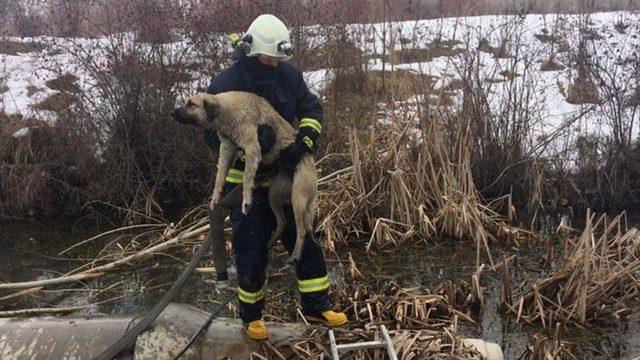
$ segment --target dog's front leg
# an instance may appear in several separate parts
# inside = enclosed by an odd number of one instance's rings
[[[222,190],[231,162],[233,161],[237,153],[237,147],[225,137],[220,136],[221,143],[220,146],[218,164],[214,188],[209,208],[213,210],[215,206],[219,203]]]
[[[258,166],[261,160],[261,153],[259,145],[256,140],[255,145],[253,142],[244,147],[245,155],[245,167],[243,177],[243,196],[242,211],[244,215],[248,214],[252,201],[252,190],[253,192],[255,178]]]

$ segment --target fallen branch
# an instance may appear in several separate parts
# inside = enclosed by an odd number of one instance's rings
[[[0,311],[0,318],[5,317],[13,317],[17,316],[38,314],[51,313],[67,313],[76,311],[81,310],[89,306],[98,305],[122,299],[124,298],[124,295],[112,298],[103,301],[77,306],[62,307],[48,308],[36,308],[16,310],[6,311]]]
[[[23,296],[30,295],[36,293],[41,290],[42,290],[42,287],[33,287],[35,288],[31,288],[19,291],[0,298],[0,301],[4,301]]]
[[[69,275],[51,279],[35,281],[15,283],[10,283],[0,284],[0,290],[19,289],[42,287],[57,285],[98,277],[110,270],[137,260],[151,254],[158,252],[176,244],[183,239],[192,237],[209,230],[208,224],[201,227],[174,237],[169,240],[114,261],[100,266],[89,269],[77,274]]]
[[[103,271],[98,273],[84,273],[44,280],[32,281],[26,282],[10,283],[0,284],[0,290],[4,290],[27,289],[26,291],[22,291],[20,295],[26,295],[27,293],[31,293],[36,292],[35,288],[39,288],[42,289],[42,287],[62,284],[81,281],[98,277],[104,275]],[[17,293],[8,296],[19,296]]]
[[[74,248],[82,245],[97,239],[101,237],[115,233],[133,229],[141,228],[146,227],[165,227],[169,224],[139,224],[141,225],[136,225],[119,228],[99,234],[95,236],[75,244],[60,252],[58,255],[61,255],[69,251]]]

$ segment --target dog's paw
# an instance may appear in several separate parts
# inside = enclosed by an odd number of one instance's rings
[[[249,202],[243,202],[242,205],[242,211],[243,215],[247,216],[251,208],[251,203]]]
[[[209,204],[209,208],[210,210],[214,210],[219,201],[218,199],[213,199],[213,197]]]

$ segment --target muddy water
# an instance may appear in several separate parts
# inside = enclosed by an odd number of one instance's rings
[[[78,227],[68,223],[49,224],[23,223],[0,223],[0,281],[22,281],[48,278],[83,264],[78,258],[88,258],[109,239],[102,240],[67,257],[56,255],[63,249],[98,232],[95,228]],[[9,304],[0,302],[1,310],[29,307],[83,305],[120,296],[123,298],[101,305],[88,307],[72,315],[139,313],[150,308],[164,293],[183,268],[170,261],[160,262],[131,272],[115,273],[73,288],[73,292],[47,291]],[[370,284],[377,289],[383,288],[391,281],[407,287],[417,286],[436,287],[445,280],[470,279],[475,269],[475,250],[471,243],[446,243],[411,249],[402,248],[370,254],[363,252],[364,244],[356,244],[349,250]],[[517,324],[510,316],[505,316],[497,310],[502,284],[501,274],[485,271],[481,281],[486,290],[484,294],[486,305],[482,311],[473,315],[478,325],[466,324],[461,326],[461,332],[467,336],[478,337],[500,344],[505,352],[505,359],[517,359],[522,355],[533,333],[550,334],[540,327]],[[637,319],[607,328],[566,331],[566,340],[575,343],[580,359],[631,359],[640,355],[640,323]],[[493,257],[497,259],[516,254],[519,260],[512,269],[515,283],[544,275],[546,270],[539,266],[541,249],[532,247],[521,249],[493,249]],[[213,302],[224,295],[216,295],[212,286],[204,281],[208,276],[197,274],[191,278],[177,300],[210,310],[216,306]],[[271,265],[269,284],[270,301],[274,302],[295,296],[294,277],[290,270],[281,270],[283,255]],[[338,261],[329,261],[333,279],[339,282],[344,274],[344,266]],[[276,316],[280,319],[295,318],[295,310],[290,306],[283,306],[292,309],[279,311]],[[112,291],[105,288],[120,280],[126,285]],[[188,261],[188,253],[181,260]],[[282,300],[284,305],[288,305],[287,300]],[[227,312],[226,317],[235,315]]]
[[[453,246],[449,244],[429,248],[401,249],[386,253],[380,253],[373,256],[360,253],[353,253],[357,263],[361,264],[361,270],[367,269],[366,274],[372,283],[383,287],[388,280],[393,280],[405,286],[424,286],[435,288],[445,280],[462,279],[469,282],[475,269],[475,253],[473,243],[458,243]],[[481,277],[481,285],[486,288],[484,294],[485,306],[481,313],[472,314],[478,326],[463,324],[460,329],[462,334],[472,337],[477,337],[500,344],[505,354],[505,359],[517,359],[523,354],[533,334],[540,333],[553,337],[552,332],[548,332],[540,326],[522,325],[518,323],[510,316],[503,315],[498,309],[502,286],[502,274],[485,271]],[[582,359],[632,359],[640,355],[640,323],[637,319],[613,327],[598,329],[580,330],[572,329],[565,332],[565,340],[576,344],[576,354]],[[498,249],[494,247],[492,254],[497,259],[516,254],[518,259],[527,259],[526,263],[520,260],[510,269],[515,279],[511,285],[546,274],[539,264],[541,249],[535,247],[520,249]]]

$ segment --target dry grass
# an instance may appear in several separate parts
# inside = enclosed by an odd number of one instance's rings
[[[34,42],[21,42],[8,40],[0,40],[0,54],[11,55],[16,55],[20,53],[28,53],[36,51],[40,51],[46,48],[46,46],[40,43]]]
[[[56,112],[61,112],[67,110],[74,104],[78,101],[77,97],[71,94],[65,92],[61,92],[50,95],[46,98],[37,104],[32,107],[35,109],[40,110],[44,110]]]
[[[567,238],[561,264],[547,276],[537,281],[517,296],[515,303],[511,303],[508,295],[505,302],[506,308],[516,316],[518,320],[530,323],[539,322],[546,328],[554,328],[556,323],[569,324],[581,327],[605,321],[619,321],[638,310],[637,298],[640,294],[640,232],[637,228],[627,229],[623,214],[611,219],[604,215],[599,217],[589,214],[585,228],[581,236],[573,241]],[[507,282],[504,287],[509,287]]]
[[[585,75],[576,77],[574,81],[568,88],[566,100],[568,103],[576,105],[581,104],[600,104],[602,101],[597,88],[593,80],[589,77]]]
[[[66,73],[54,79],[46,81],[46,86],[53,90],[64,92],[75,93],[79,93],[80,89],[76,83],[78,79],[74,74]]]
[[[346,68],[362,64],[367,62],[367,58],[362,54],[362,51],[351,42],[347,41],[343,42],[337,42],[328,42],[316,48],[302,48],[300,54],[296,54],[293,61],[304,71],[312,71],[322,69],[335,69]]]
[[[27,96],[30,97],[34,95],[36,93],[42,91],[42,89],[32,84],[31,84],[26,87],[27,92]]]
[[[548,34],[548,32],[544,32],[542,33],[533,35],[537,38],[537,39],[543,43],[557,43],[559,40],[559,38],[555,36],[551,35]]]
[[[366,105],[370,108],[375,106],[374,100],[377,99],[384,101],[402,101],[417,94],[422,94],[432,91],[436,78],[428,75],[422,74],[409,70],[398,69],[392,72],[388,71],[384,72],[375,70],[371,71],[343,71],[338,74],[331,85],[330,90],[335,86],[339,88],[340,93],[347,97],[360,97],[366,99]]]
[[[635,89],[632,95],[627,99],[626,104],[627,106],[631,107],[635,107],[640,106],[640,83]]]
[[[501,59],[513,58],[514,56],[509,53],[507,49],[507,44],[503,43],[497,46],[491,45],[489,41],[485,39],[481,39],[481,40],[478,46],[478,50],[482,52],[493,54],[494,58]]]
[[[525,352],[520,358],[524,360],[550,360],[573,359],[578,359],[571,351],[569,345],[565,342],[560,340],[559,328],[557,328],[554,335],[554,339],[550,339],[540,334],[535,334]]]
[[[438,57],[452,57],[461,54],[464,50],[457,47],[461,42],[453,40],[435,40],[432,42],[428,43],[426,48],[406,48],[396,51],[392,51],[389,56],[391,63],[396,64],[423,62],[428,62]]]
[[[400,358],[407,359],[428,357],[435,359],[480,359],[479,354],[462,345],[462,337],[457,334],[458,323],[475,324],[467,312],[470,307],[478,305],[479,297],[473,294],[475,287],[463,281],[455,285],[448,281],[435,291],[421,287],[403,288],[392,282],[379,293],[375,293],[366,284],[359,280],[357,265],[350,258],[351,269],[349,279],[332,287],[332,296],[336,307],[345,309],[350,319],[348,327],[336,330],[338,342],[351,342],[374,339],[378,336],[374,329],[381,323],[389,329]],[[81,242],[59,254],[87,253],[82,249],[94,242],[109,239],[100,251],[82,265],[56,278],[23,283],[2,284],[0,304],[5,305],[8,299],[16,300],[36,294],[42,290],[76,282],[83,278],[101,278],[103,287],[111,293],[115,290],[129,291],[127,281],[121,281],[122,277],[132,275],[146,266],[156,264],[161,257],[175,258],[186,256],[199,242],[196,238],[208,229],[202,206],[189,213],[176,225],[169,225],[154,221],[146,224],[124,227],[103,233]],[[302,358],[315,359],[326,358],[329,352],[325,330],[312,327],[298,338],[276,343],[264,343],[262,354],[268,358]],[[274,315],[286,309],[295,309],[294,298],[277,296],[280,302],[274,306],[275,299],[268,299],[267,316],[277,319]],[[345,354],[345,359],[360,359],[367,356],[381,356],[379,349],[366,352],[354,352]],[[74,311],[80,308],[62,308],[50,307],[45,311]],[[109,279],[103,276],[118,270],[121,275]],[[98,295],[90,296],[92,302],[99,300]]]
[[[566,68],[564,65],[552,58],[542,62],[540,68],[541,71],[558,71],[562,70]]]
[[[367,286],[358,282],[353,282],[348,286],[333,286],[333,295],[337,306],[347,311],[351,321],[348,328],[336,329],[335,334],[338,343],[378,340],[380,335],[376,331],[377,325],[384,324],[389,330],[399,359],[429,358],[434,359],[480,359],[479,354],[462,345],[462,338],[457,333],[458,321],[474,323],[470,317],[456,308],[469,297],[467,286],[457,287],[448,282],[435,292],[422,288],[402,288],[392,282],[379,294],[373,294]],[[289,339],[278,343],[264,344],[261,355],[270,358],[287,358],[326,359],[330,354],[328,346],[328,337],[325,329],[311,328],[296,339]],[[382,358],[383,350],[345,352],[341,358],[348,359]]]
[[[368,237],[367,250],[390,246],[397,246],[407,242],[428,242],[432,239],[446,237],[476,241],[478,264],[483,251],[491,261],[489,242],[498,234],[520,237],[519,233],[509,230],[498,215],[482,202],[476,190],[470,168],[470,153],[467,129],[460,129],[454,133],[452,141],[446,134],[443,125],[434,119],[416,129],[415,118],[387,117],[388,125],[380,124],[372,126],[369,131],[359,133],[352,131],[350,137],[351,176],[339,175],[335,181],[327,184],[322,190],[319,209],[319,228],[324,232],[330,248],[346,244],[350,239]]]

